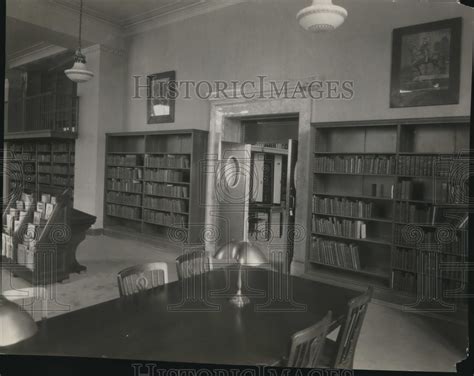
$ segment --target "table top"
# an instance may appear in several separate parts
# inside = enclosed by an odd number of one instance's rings
[[[360,292],[292,276],[278,274],[269,270],[257,268],[244,268],[244,293],[252,302],[241,309],[229,304],[229,299],[236,291],[237,273],[234,267],[214,270],[202,275],[175,282],[128,297],[124,297],[55,317],[41,323],[38,333],[31,338],[0,351],[7,354],[50,355],[183,362],[245,365],[272,364],[287,355],[292,334],[321,320],[330,309],[333,313],[334,325],[341,322],[347,310],[347,302]]]

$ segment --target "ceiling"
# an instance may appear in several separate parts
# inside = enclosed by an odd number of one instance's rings
[[[132,0],[84,0],[84,13],[88,15],[114,24],[121,27],[127,27],[133,24],[169,14],[175,12],[181,11],[207,2],[204,0]],[[64,6],[77,11],[80,5],[80,0],[52,0],[55,4]]]

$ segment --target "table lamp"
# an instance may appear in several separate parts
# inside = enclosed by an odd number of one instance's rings
[[[243,241],[239,242],[232,242],[220,248],[216,253],[214,257],[218,260],[235,260],[239,265],[237,287],[237,293],[230,299],[230,303],[238,307],[242,307],[249,303],[250,299],[246,296],[242,294],[242,266],[245,265],[258,266],[269,262],[263,252],[258,247],[258,246],[247,241]]]
[[[0,347],[12,345],[24,340],[34,335],[37,331],[37,325],[31,316],[20,308],[18,305],[6,299],[4,296],[0,295]]]

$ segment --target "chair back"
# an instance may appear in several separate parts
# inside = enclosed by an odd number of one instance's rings
[[[368,306],[373,294],[373,288],[370,286],[364,294],[351,300],[348,305],[348,312],[347,317],[338,335],[337,341],[338,349],[333,368],[344,369],[352,369],[356,347],[364,320]]]
[[[203,250],[199,249],[200,250],[194,250],[183,254],[176,259],[176,263],[178,278],[181,279],[188,278],[192,276],[202,274],[211,270],[212,267],[208,253]]]
[[[119,290],[120,296],[127,296],[156,287],[163,285],[168,283],[168,267],[166,263],[162,262],[156,262],[147,264],[137,265],[120,271],[117,276]]]
[[[36,286],[32,287],[11,290],[5,291],[1,293],[6,299],[19,305],[23,310],[31,315],[35,321],[44,320],[48,318],[48,299],[47,290],[43,287]]]
[[[321,321],[316,324],[294,334],[291,339],[291,345],[290,352],[287,364],[288,367],[309,368],[317,368],[324,346],[332,318],[332,313],[330,310],[327,315]]]

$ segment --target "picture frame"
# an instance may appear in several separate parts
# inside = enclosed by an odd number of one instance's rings
[[[462,23],[462,17],[393,29],[390,104],[392,108],[459,104],[460,70]]]
[[[175,115],[175,97],[176,71],[167,71],[169,72],[158,73],[147,76],[147,124],[174,123]]]

